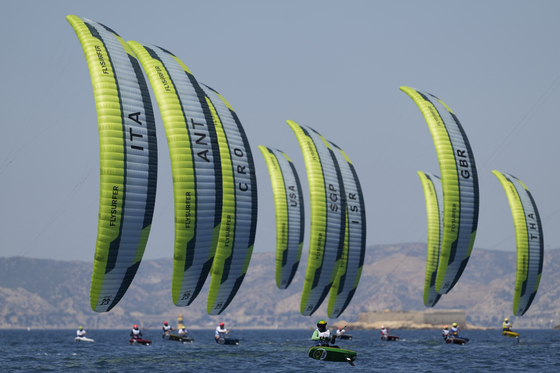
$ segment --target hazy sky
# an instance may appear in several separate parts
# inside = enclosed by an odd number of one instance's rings
[[[297,140],[285,121],[289,119],[311,127],[344,149],[356,167],[365,195],[368,228],[367,245],[426,241],[426,212],[422,187],[416,172],[420,170],[440,174],[431,134],[417,106],[398,86],[406,85],[432,93],[445,102],[458,116],[470,141],[479,172],[480,192],[480,216],[475,248],[515,250],[515,237],[509,204],[499,181],[490,173],[493,168],[519,177],[532,192],[544,224],[545,247],[560,248],[560,216],[558,150],[560,107],[560,50],[558,46],[560,1],[276,1],[1,1],[0,19],[0,72],[1,143],[0,148],[0,256],[22,256],[63,260],[93,260],[96,238],[99,189],[99,146],[95,106],[88,68],[78,39],[65,18],[69,13],[89,18],[113,28],[123,39],[155,44],[176,54],[199,80],[222,93],[238,113],[249,138],[256,163],[259,198],[259,214],[255,252],[275,251],[275,223],[270,178],[258,144],[281,149],[292,158],[303,182],[307,213],[309,200],[304,163]],[[173,208],[170,164],[165,134],[154,95],[160,157],[157,198],[153,226],[144,259],[173,257]]]

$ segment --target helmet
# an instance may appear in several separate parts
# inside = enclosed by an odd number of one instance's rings
[[[381,326],[381,329],[385,329],[385,326]]]
[[[135,324],[133,327],[134,329],[138,329],[138,325]]]
[[[338,327],[338,330],[341,330],[342,328],[343,327]]]
[[[317,325],[327,325],[327,322],[323,319],[317,321]]]
[[[443,328],[445,329],[448,329],[448,326],[446,325],[445,324]]]
[[[167,325],[169,323],[166,321],[164,321],[164,325]]]
[[[179,325],[180,330],[181,329],[184,328],[184,325]]]
[[[223,322],[219,324],[222,328],[225,324]]]
[[[79,329],[82,330],[83,328],[83,326],[80,326]]]
[[[506,317],[504,321],[507,322],[508,322],[509,319],[507,318]]]
[[[457,323],[453,323],[452,325],[453,327],[457,327]]]

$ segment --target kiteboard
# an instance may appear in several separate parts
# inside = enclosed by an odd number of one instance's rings
[[[180,335],[174,334],[164,333],[162,336],[162,338],[167,340],[178,341],[184,343],[192,342],[195,340],[193,339],[188,337],[184,337]]]
[[[348,340],[352,340],[352,336],[350,335],[343,334],[336,337],[338,339]]]
[[[238,345],[239,343],[239,339],[221,338],[217,338],[219,339],[215,339],[216,343],[224,345]]]
[[[382,336],[381,338],[382,340],[391,341],[398,341],[400,337],[392,335],[388,335],[386,336]]]
[[[147,340],[139,338],[131,338],[129,341],[130,344],[133,345],[139,344],[148,346],[152,344],[152,342],[151,340]]]
[[[310,349],[308,356],[314,359],[319,360],[338,362],[347,362],[354,366],[353,361],[356,361],[357,353],[353,351],[333,347],[319,346],[315,346]]]
[[[470,339],[464,338],[452,337],[454,338],[448,338],[446,341],[446,343],[451,344],[465,345],[469,340]]]
[[[75,342],[94,342],[94,340],[86,337],[75,337]]]
[[[519,334],[511,331],[503,331],[502,334],[504,336],[516,338],[519,340]]]

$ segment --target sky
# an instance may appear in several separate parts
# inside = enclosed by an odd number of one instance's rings
[[[560,50],[558,46],[560,1],[480,1],[460,2],[438,1],[202,1],[0,1],[0,45],[2,50],[0,82],[0,257],[20,256],[61,260],[94,260],[99,192],[99,145],[94,98],[88,68],[78,39],[65,17],[72,13],[107,25],[124,39],[159,45],[179,57],[199,80],[220,92],[235,109],[246,131],[256,163],[259,209],[255,252],[275,252],[275,219],[270,178],[258,144],[280,149],[291,157],[303,183],[307,225],[309,221],[309,198],[304,162],[297,140],[285,121],[289,119],[312,128],[342,148],[353,162],[363,187],[367,218],[367,245],[426,242],[427,230],[425,200],[417,170],[441,174],[430,131],[414,102],[398,88],[405,85],[435,94],[456,113],[470,141],[478,170],[480,190],[480,212],[475,248],[515,251],[515,237],[510,207],[501,185],[491,171],[495,169],[519,177],[532,193],[543,222],[545,248],[560,248],[560,214],[558,152],[560,105]],[[159,157],[158,191],[152,229],[144,259],[173,257],[173,194],[169,154],[159,109],[152,93],[157,129]]]

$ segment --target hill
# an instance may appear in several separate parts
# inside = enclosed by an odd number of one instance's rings
[[[177,308],[171,300],[172,259],[144,260],[135,279],[121,302],[109,313],[99,314],[92,311],[89,304],[89,289],[93,263],[74,261],[61,261],[25,258],[0,258],[0,328],[74,328],[80,324],[91,329],[127,328],[136,323],[146,327],[158,328],[165,319],[175,325],[177,317],[182,312],[188,328],[213,328],[220,321],[246,328],[307,328],[314,325],[316,319],[326,316],[326,301],[311,318],[302,316],[298,311],[307,256],[304,252],[296,277],[288,290],[280,290],[275,286],[275,253],[255,253],[241,289],[224,314],[210,317],[206,312],[206,298],[209,280],[197,299],[187,308]],[[551,328],[560,322],[560,299],[558,295],[560,282],[560,250],[546,250],[541,284],[536,299],[525,316],[518,318],[512,317],[512,303],[515,278],[515,254],[492,250],[474,249],[468,265],[461,279],[454,289],[440,300],[435,309],[465,309],[468,324],[485,327],[500,327],[504,317],[513,318],[516,328]],[[368,248],[360,285],[350,305],[340,318],[348,322],[356,322],[359,312],[378,310],[425,310],[422,299],[425,259],[425,245],[400,244],[396,245],[377,245]]]

